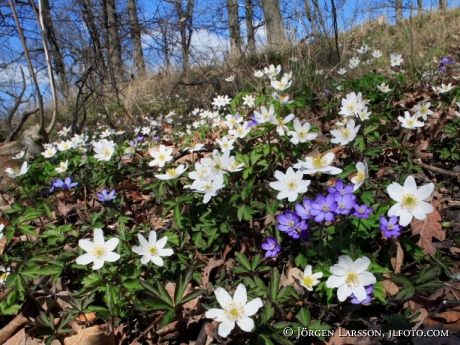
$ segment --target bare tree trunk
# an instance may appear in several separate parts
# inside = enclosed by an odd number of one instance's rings
[[[305,8],[305,13],[307,18],[310,23],[312,31],[313,36],[315,36],[315,39],[318,35],[318,32],[316,20],[316,8],[312,9],[314,10],[312,12],[310,0],[304,0]]]
[[[39,0],[42,13],[43,17],[43,21],[46,38],[50,46],[50,53],[53,59],[55,72],[57,77],[59,81],[59,85],[62,93],[66,99],[70,96],[69,86],[67,77],[65,69],[65,65],[63,59],[56,37],[52,20],[49,0]]]
[[[82,14],[90,35],[94,53],[94,61],[99,72],[103,80],[107,75],[107,68],[103,53],[102,46],[102,41],[99,28],[96,23],[95,17],[90,0],[79,0],[83,8]]]
[[[264,14],[267,33],[268,45],[272,48],[285,45],[287,42],[286,36],[284,28],[280,9],[279,0],[262,0],[262,6]]]
[[[395,1],[396,17],[396,24],[399,24],[402,20],[402,0],[397,0]]]
[[[118,32],[118,24],[115,0],[103,0],[104,18],[105,20],[108,56],[108,59],[110,63],[110,72],[112,76],[114,85],[115,86],[124,79],[124,66],[122,58],[121,45],[120,38]]]
[[[178,16],[179,22],[179,28],[181,40],[182,59],[183,69],[184,73],[187,74],[189,70],[190,50],[191,38],[193,31],[193,18],[194,0],[185,0],[187,1],[185,9],[183,9],[181,0],[175,2],[176,11]]]
[[[255,31],[253,24],[253,12],[252,8],[253,8],[252,0],[245,0],[245,14],[246,24],[247,36],[247,40],[249,51],[249,52],[253,54],[256,52]]]
[[[140,77],[141,76],[145,75],[145,64],[142,47],[141,38],[141,32],[137,12],[137,7],[136,0],[128,0],[128,11],[130,20],[129,25],[131,34],[131,38],[133,43],[134,49],[134,59],[136,67],[137,73]]]
[[[422,13],[424,11],[423,4],[423,0],[417,0],[418,14]]]
[[[236,58],[240,57],[242,53],[241,46],[241,40],[239,20],[238,9],[238,0],[227,0],[228,19],[228,23],[230,36],[230,40],[231,56]]]
[[[447,10],[447,0],[439,0],[438,5],[438,9],[439,11],[443,11]]]

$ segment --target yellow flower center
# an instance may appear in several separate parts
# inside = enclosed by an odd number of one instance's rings
[[[358,171],[356,176],[355,177],[356,181],[364,181],[365,177],[365,175],[364,171]]]
[[[104,257],[106,253],[105,247],[100,245],[94,245],[93,249],[91,254],[96,257],[100,259]]]
[[[237,321],[242,317],[244,316],[244,309],[242,304],[238,303],[230,302],[224,310],[224,314],[226,318],[231,319],[229,320]]]
[[[288,222],[288,227],[291,228],[295,225],[295,222],[291,220],[291,221]]]
[[[154,245],[152,245],[148,247],[148,252],[152,255],[158,255],[158,248]]]
[[[341,132],[342,137],[346,139],[350,137],[350,130],[348,128],[344,127],[340,129],[340,134]]]
[[[327,162],[326,158],[321,156],[322,155],[317,155],[313,160],[313,166],[317,169],[323,168],[326,164],[327,166]]]
[[[346,283],[350,288],[354,288],[358,286],[360,284],[360,280],[358,274],[353,272],[348,274],[346,279]]]
[[[412,119],[411,119],[407,121],[407,124],[410,126],[414,126],[415,121]]]
[[[309,275],[310,276],[304,276],[302,279],[304,285],[308,287],[312,287],[314,283],[314,281],[313,277]]]
[[[415,194],[404,194],[401,203],[403,207],[403,208],[410,212],[411,211],[415,208],[416,208],[418,204],[418,200]]]
[[[102,154],[105,156],[111,156],[111,153],[109,148],[105,148],[102,150]]]
[[[164,153],[160,153],[159,156],[159,160],[164,161],[166,160],[166,155]]]
[[[18,167],[14,167],[13,170],[14,174],[18,174],[20,172],[20,168]]]
[[[176,168],[169,168],[171,169],[167,169],[166,174],[170,176],[171,177],[175,177],[177,173],[176,170]]]
[[[292,190],[296,188],[297,186],[296,180],[289,180],[286,184],[289,189]]]

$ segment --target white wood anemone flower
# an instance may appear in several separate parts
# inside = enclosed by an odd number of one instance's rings
[[[414,178],[409,175],[406,179],[403,186],[395,182],[391,183],[387,188],[387,191],[391,198],[397,202],[397,203],[390,208],[388,212],[388,216],[400,216],[399,224],[406,227],[412,220],[414,216],[417,220],[422,220],[426,219],[426,215],[433,212],[434,210],[433,206],[423,200],[427,199],[433,193],[435,185],[432,183],[427,184],[417,189],[417,186]]]
[[[103,230],[99,228],[94,228],[94,242],[86,239],[79,239],[79,246],[88,253],[86,253],[81,255],[76,259],[76,263],[80,265],[88,265],[89,263],[93,263],[92,269],[95,270],[99,269],[103,267],[105,263],[105,261],[110,262],[114,262],[121,258],[119,254],[113,252],[116,248],[119,242],[119,238],[112,238],[107,241],[104,240]]]
[[[249,317],[256,314],[259,309],[263,306],[263,301],[259,298],[247,302],[247,294],[245,286],[243,284],[239,284],[232,298],[227,291],[219,287],[214,292],[219,303],[223,309],[212,308],[205,313],[206,318],[214,319],[216,322],[220,322],[218,333],[223,338],[227,337],[235,327],[235,322],[239,327],[240,329],[246,332],[251,332],[254,327],[254,321]]]
[[[306,193],[311,182],[310,180],[302,180],[303,172],[299,170],[295,172],[290,166],[285,174],[277,170],[274,175],[278,181],[271,182],[269,183],[270,187],[274,189],[279,191],[276,199],[281,200],[287,197],[289,202],[292,202],[296,200],[298,196],[298,194],[302,194]]]
[[[357,300],[362,301],[368,297],[365,288],[365,286],[377,283],[374,275],[367,270],[371,262],[366,256],[353,261],[349,256],[339,256],[338,264],[333,265],[330,269],[331,275],[326,282],[326,286],[329,288],[338,288],[337,292],[338,300],[342,302],[352,294],[356,297]]]
[[[173,250],[168,248],[164,248],[167,242],[168,238],[167,236],[162,237],[161,239],[157,240],[157,236],[156,232],[152,230],[149,234],[149,240],[147,241],[144,236],[138,233],[138,238],[141,245],[133,247],[133,252],[142,255],[141,262],[142,264],[146,264],[150,261],[159,266],[163,266],[163,261],[162,257],[169,256],[174,254]]]
[[[368,168],[367,161],[365,158],[363,162],[358,162],[356,165],[357,170],[357,174],[351,179],[351,181],[354,185],[354,187],[353,192],[359,189],[363,184],[368,176]]]
[[[170,168],[166,170],[166,174],[159,174],[155,175],[156,178],[162,180],[167,180],[174,179],[178,177],[184,173],[187,168],[183,165],[182,164],[175,168]]]
[[[320,281],[319,278],[320,280],[323,276],[323,272],[312,273],[312,267],[311,265],[307,265],[303,273],[301,271],[300,276],[300,284],[304,287],[309,291],[313,291],[313,286],[317,285]]]
[[[320,154],[314,157],[307,157],[305,162],[298,160],[298,163],[293,166],[296,169],[300,169],[303,174],[314,174],[320,172],[332,175],[336,175],[342,172],[343,170],[329,165],[334,161],[335,157],[334,153],[330,152],[324,155],[324,156]]]
[[[21,176],[27,173],[30,167],[27,162],[23,162],[20,168],[18,167],[11,168],[11,167],[6,168],[5,171],[10,178],[14,179],[19,176]]]
[[[113,141],[109,141],[105,139],[101,139],[100,141],[94,143],[93,146],[94,152],[97,153],[93,156],[100,161],[110,161],[111,158],[115,150],[115,144]]]

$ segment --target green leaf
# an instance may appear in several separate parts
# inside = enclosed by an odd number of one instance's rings
[[[190,268],[188,271],[183,274],[179,275],[178,281],[177,281],[174,295],[174,299],[175,305],[176,305],[180,304],[185,291],[187,286],[190,282],[192,277],[193,272]]]
[[[362,193],[361,193],[360,197],[361,201],[365,203],[367,205],[371,205],[374,203],[375,199],[373,194],[372,191],[366,191]]]
[[[420,284],[420,283],[432,280],[438,276],[441,272],[441,271],[440,267],[436,266],[427,271],[426,268],[427,267],[424,267],[415,281],[415,284]]]
[[[274,343],[266,336],[262,334],[258,334],[259,337],[262,338],[263,343],[266,345],[274,345]]]
[[[410,286],[408,287],[403,289],[399,291],[395,298],[398,300],[405,300],[410,298],[414,295],[415,291],[415,287],[414,286]]]
[[[407,277],[400,275],[398,275],[391,273],[391,278],[395,283],[408,286],[412,286],[413,284],[413,282],[409,279]]]
[[[248,259],[244,254],[240,253],[235,253],[236,258],[239,263],[246,269],[249,271],[251,271],[252,270],[251,265]]]
[[[256,255],[255,255],[252,261],[251,266],[251,270],[254,271],[255,271],[259,264],[261,260],[261,258],[259,254],[258,254]]]
[[[159,298],[155,297],[153,297],[146,299],[142,299],[142,303],[146,304],[154,310],[170,310],[173,308],[170,304]]]
[[[270,296],[272,299],[272,300],[276,301],[278,295],[279,289],[280,278],[280,274],[277,268],[274,268],[270,277]]]
[[[237,212],[237,216],[239,221],[241,222],[243,219],[248,221],[252,219],[252,215],[254,212],[252,208],[250,206],[242,204],[244,205],[240,206]]]
[[[381,283],[377,282],[374,285],[374,287],[373,296],[379,300],[382,304],[386,304],[385,290],[383,285]]]
[[[207,291],[208,290],[202,289],[196,289],[198,290],[193,290],[193,291],[182,298],[180,304],[183,304],[196,298],[202,295],[203,293]]]
[[[303,326],[308,327],[310,323],[311,319],[311,315],[309,310],[306,308],[304,308],[302,307],[299,312],[296,316],[297,319],[301,322]]]
[[[183,227],[182,222],[182,215],[178,204],[174,209],[173,217],[179,229]]]
[[[311,330],[327,330],[332,329],[330,328],[332,327],[327,324],[323,323],[319,320],[317,320],[310,323],[308,329]]]

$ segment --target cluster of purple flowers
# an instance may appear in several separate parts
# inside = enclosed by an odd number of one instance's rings
[[[49,191],[50,193],[54,191],[55,188],[59,188],[68,189],[72,188],[78,185],[78,182],[72,182],[71,177],[66,177],[64,181],[58,178],[54,180]]]
[[[446,66],[448,65],[455,64],[455,62],[451,57],[447,56],[448,57],[445,57],[439,61],[439,66],[438,70],[441,72],[445,72],[447,70]]]
[[[298,239],[299,235],[305,237],[309,237],[306,231],[308,228],[307,220],[313,218],[315,222],[319,223],[324,221],[331,222],[338,215],[351,215],[358,218],[368,218],[373,209],[364,204],[360,205],[356,203],[356,196],[352,194],[354,187],[353,185],[345,185],[342,180],[337,180],[334,187],[328,187],[328,195],[320,194],[313,200],[309,198],[305,198],[301,204],[295,204],[295,212],[288,210],[283,214],[278,215],[277,219],[279,223],[278,228],[280,231],[285,232],[294,239]]]
[[[387,220],[384,216],[380,216],[380,228],[382,231],[385,237],[389,238],[394,237],[398,237],[401,235],[400,233],[403,227],[397,223],[399,222],[398,221],[397,216],[391,216],[389,220]]]

